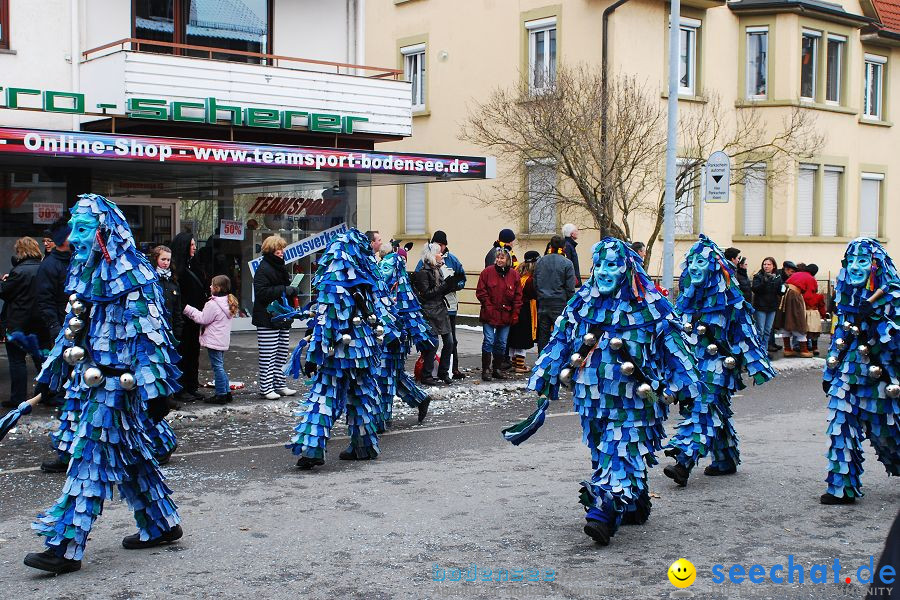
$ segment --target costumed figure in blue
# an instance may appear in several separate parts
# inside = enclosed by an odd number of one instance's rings
[[[676,459],[676,464],[665,467],[664,473],[680,486],[686,486],[691,471],[700,459],[711,454],[713,463],[705,468],[704,474],[710,476],[734,474],[740,461],[738,439],[734,426],[731,399],[733,392],[746,388],[741,374],[745,369],[757,386],[775,376],[768,357],[766,342],[761,341],[753,323],[753,308],[742,296],[731,262],[725,259],[724,252],[711,240],[703,234],[688,252],[682,265],[681,290],[676,306],[695,356],[704,387],[700,396],[680,407],[682,419],[667,446],[666,455]]]
[[[167,409],[167,396],[178,391],[174,340],[164,318],[164,301],[153,267],[135,246],[129,226],[119,208],[101,196],[85,194],[72,209],[70,241],[74,251],[66,286],[71,295],[66,329],[59,336],[37,379],[51,389],[66,389],[65,416],[56,440],[57,448],[71,456],[64,491],[54,507],[39,515],[32,527],[45,538],[46,552],[27,554],[25,565],[59,574],[79,569],[90,530],[115,486],[133,510],[139,531],[121,540],[127,549],[149,548],[181,538],[180,518],[154,456],[153,446],[158,435],[151,416]]]
[[[845,253],[835,287],[835,300],[838,325],[833,335],[823,379],[823,388],[828,397],[829,418],[827,432],[829,436],[827,492],[819,498],[824,505],[851,504],[862,495],[861,478],[863,471],[863,440],[868,438],[889,475],[900,476],[900,277],[892,260],[878,242],[869,238],[858,238],[850,243]]]
[[[382,358],[380,380],[382,394],[380,408],[383,426],[379,432],[390,426],[395,395],[418,411],[419,424],[426,418],[431,399],[415,382],[405,369],[406,359],[413,345],[422,352],[426,347],[433,347],[436,342],[422,314],[418,299],[413,291],[406,268],[406,262],[394,246],[393,251],[382,258],[378,264],[380,273],[390,302],[390,309],[396,320],[396,325],[401,335],[400,339],[386,343]]]
[[[377,431],[381,418],[381,387],[377,378],[381,365],[383,346],[401,338],[388,306],[390,301],[367,237],[355,228],[333,239],[319,261],[313,285],[318,292],[311,332],[304,341],[306,357],[305,373],[312,378],[310,391],[295,413],[299,420],[288,448],[300,457],[296,465],[305,470],[324,464],[326,444],[335,422],[346,411],[351,445],[338,455],[341,460],[365,460],[377,458],[379,451]]]
[[[647,480],[648,467],[657,463],[654,452],[661,449],[667,408],[665,402],[688,400],[698,395],[700,387],[692,354],[687,349],[671,304],[659,293],[643,269],[639,256],[621,240],[607,237],[593,248],[593,269],[590,279],[576,292],[557,321],[551,340],[539,356],[527,386],[544,397],[538,410],[528,420],[503,432],[506,439],[517,445],[529,437],[542,421],[550,399],[557,400],[560,384],[572,386],[575,411],[581,416],[584,443],[591,449],[593,476],[582,483],[580,501],[587,511],[584,532],[601,545],[607,545],[620,524],[645,523],[651,508]]]

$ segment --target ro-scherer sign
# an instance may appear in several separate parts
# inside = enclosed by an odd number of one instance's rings
[[[353,134],[355,123],[369,121],[366,117],[306,111],[284,110],[256,107],[246,107],[224,104],[214,97],[208,97],[202,102],[176,101],[154,98],[131,98],[127,100],[125,116],[129,118],[194,123],[216,124],[223,120],[235,126],[291,129],[300,125],[299,120],[305,119],[307,130],[315,132]],[[38,108],[46,112],[72,114],[87,114],[85,95],[80,93],[13,87],[6,87],[5,92],[5,107],[9,109]],[[41,107],[22,105],[23,97],[37,96],[41,97]],[[116,105],[100,103],[97,108],[104,110],[117,107]]]

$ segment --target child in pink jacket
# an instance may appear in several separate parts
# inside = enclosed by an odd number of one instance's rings
[[[230,279],[222,274],[213,278],[210,287],[212,296],[201,311],[187,304],[183,311],[186,316],[203,327],[199,339],[201,347],[206,347],[214,374],[216,395],[208,399],[204,402],[218,404],[226,404],[232,401],[228,377],[224,367],[224,351],[229,348],[232,320],[237,313],[239,307],[237,298],[230,293]]]

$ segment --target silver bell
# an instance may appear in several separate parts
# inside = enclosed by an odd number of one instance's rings
[[[72,303],[76,302],[78,299],[77,294],[74,293],[69,296],[69,302]]]
[[[376,341],[379,343],[383,343],[384,339],[384,335],[379,335],[377,336],[376,337]]]
[[[668,405],[674,404],[677,398],[673,395],[667,394],[665,394],[663,398],[663,402]]]
[[[835,340],[835,347],[840,350],[844,349],[846,345],[846,341],[842,338],[839,338]]]
[[[850,331],[852,327],[852,323],[848,321],[844,321],[842,324],[842,328],[846,331]]]
[[[103,383],[104,378],[102,372],[96,367],[88,367],[83,373],[83,380],[86,385],[90,387],[96,387]]]
[[[67,327],[64,332],[64,337],[68,340],[74,340],[76,334],[71,328]]]
[[[370,314],[367,319],[368,323],[371,325],[375,325],[377,322],[377,318],[374,314]]]
[[[889,398],[895,399],[900,397],[900,385],[895,384],[891,384],[886,387],[886,393]]]
[[[734,369],[737,365],[737,360],[733,357],[730,356],[725,358],[724,362],[724,366],[729,369]]]
[[[382,325],[378,325],[374,330],[376,336],[383,336],[385,332],[385,330],[383,326]]]
[[[120,375],[119,380],[121,386],[124,390],[129,391],[135,388],[137,384],[136,380],[133,374],[127,372]]]
[[[329,347],[327,351],[328,355],[330,356],[334,356],[335,352],[335,348],[333,347]]]
[[[362,319],[358,316],[354,316],[351,321],[352,325],[354,326],[358,326],[362,324]]]
[[[707,332],[707,328],[704,324],[701,324],[697,325],[696,330],[697,334],[702,336],[703,335]]]
[[[71,304],[72,311],[76,316],[80,316],[85,312],[86,306],[79,300],[77,300]]]
[[[635,365],[631,362],[623,362],[620,368],[621,373],[626,376],[630,376],[634,373]]]
[[[84,328],[85,322],[77,317],[73,317],[69,320],[68,325],[71,330],[76,333],[80,331]]]
[[[707,353],[711,355],[715,355],[718,351],[718,346],[714,343],[710,343],[706,348]],[[699,331],[699,326],[698,329]]]
[[[834,368],[838,365],[838,361],[839,362],[837,357],[833,355],[830,355],[826,360],[826,364],[828,368]]]
[[[858,336],[860,332],[860,330],[858,326],[852,326],[850,331],[853,336]]]
[[[693,325],[690,323],[683,323],[683,331],[688,334],[691,334],[693,330]]]
[[[609,347],[613,350],[618,350],[622,348],[623,344],[623,339],[616,337],[610,338]]]
[[[566,367],[561,370],[559,374],[559,381],[562,385],[566,385],[566,386],[570,385],[572,379],[573,371],[571,368]]]
[[[86,353],[83,347],[73,346],[63,351],[63,360],[70,365],[74,365],[84,360]]]
[[[352,342],[352,338],[348,333],[344,333],[341,337],[341,341],[344,345],[348,345]]]
[[[868,375],[870,378],[877,379],[881,377],[883,371],[881,367],[876,365],[873,365],[868,368]]]
[[[643,383],[638,386],[636,391],[637,395],[641,398],[647,398],[653,391],[651,386],[647,383]]]
[[[866,344],[862,344],[858,346],[857,350],[860,355],[864,357],[868,357],[869,355],[869,348]]]
[[[592,347],[596,345],[597,341],[596,336],[592,333],[587,333],[582,337],[582,341],[584,345]]]
[[[584,359],[580,353],[576,352],[570,356],[570,363],[573,368],[579,368],[583,363]]]

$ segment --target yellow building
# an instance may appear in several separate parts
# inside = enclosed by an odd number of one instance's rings
[[[757,110],[766,126],[773,130],[798,107],[815,118],[816,130],[826,138],[814,156],[787,166],[786,175],[771,179],[767,174],[772,165],[755,164],[757,177],[732,187],[729,203],[703,204],[698,192],[691,207],[677,218],[676,265],[700,228],[724,248],[735,244],[749,259],[751,276],[765,256],[819,264],[821,279],[836,274],[846,242],[859,235],[877,235],[897,257],[900,245],[889,237],[900,221],[897,205],[888,201],[894,176],[900,169],[893,119],[900,81],[891,68],[900,57],[900,2],[894,0],[826,2],[819,0],[683,0],[681,15],[681,87],[679,111],[690,112],[716,95],[728,111]],[[539,0],[369,0],[366,11],[366,61],[402,67],[413,87],[413,137],[383,146],[398,151],[424,147],[434,151],[478,155],[493,152],[459,140],[460,129],[473,103],[484,101],[494,89],[516,86],[525,72],[532,88],[551,85],[557,64],[600,63],[604,11],[611,1],[560,0],[552,4]],[[396,238],[417,241],[411,260],[434,230],[445,230],[452,250],[470,273],[483,269],[483,257],[502,227],[516,230],[518,256],[528,249],[543,251],[550,234],[569,221],[581,226],[580,264],[583,275],[589,267],[589,248],[599,238],[587,214],[511,215],[483,201],[490,196],[490,183],[472,182],[436,186],[412,185],[372,189],[372,227]],[[629,0],[609,16],[609,71],[636,75],[662,90],[667,88],[668,4],[653,0]],[[647,219],[634,222],[634,239],[647,241],[652,225]],[[662,245],[658,240],[648,272],[661,273]],[[518,171],[525,182],[530,170],[549,167],[523,164]],[[469,315],[476,312],[471,304],[460,309]]]

